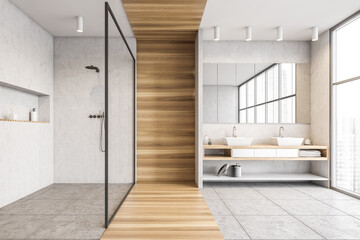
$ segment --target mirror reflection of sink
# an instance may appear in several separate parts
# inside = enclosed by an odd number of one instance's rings
[[[228,146],[250,146],[252,142],[253,138],[239,137],[225,137],[225,144]]]
[[[298,146],[302,145],[304,138],[300,138],[286,137],[274,137],[270,138],[271,145],[284,146]]]

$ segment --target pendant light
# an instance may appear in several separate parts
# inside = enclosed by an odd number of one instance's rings
[[[312,29],[312,41],[317,41],[318,39],[318,27],[315,27],[315,25]]]
[[[246,28],[246,32],[245,41],[251,41],[252,39],[252,30],[251,26],[247,26]]]
[[[220,30],[219,26],[215,26],[214,29],[214,41],[219,41],[220,39]]]
[[[276,41],[282,41],[283,39],[283,28],[280,26],[278,26],[277,29],[277,36]]]
[[[77,19],[77,32],[82,33],[83,31],[83,17],[82,16],[78,16]]]

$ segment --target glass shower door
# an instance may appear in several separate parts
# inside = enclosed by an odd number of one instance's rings
[[[134,184],[135,180],[135,153],[136,141],[135,143],[136,129],[135,122],[136,106],[135,102],[136,96],[135,67],[136,61],[131,49],[136,49],[136,43],[134,38],[126,39],[123,34],[117,21],[108,3],[105,3],[105,218],[107,227],[109,224]]]

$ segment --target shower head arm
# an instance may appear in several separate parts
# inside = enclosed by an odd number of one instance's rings
[[[101,70],[97,67],[92,65],[88,66],[87,66],[84,68],[91,70],[96,70],[97,73],[101,72],[99,71]]]

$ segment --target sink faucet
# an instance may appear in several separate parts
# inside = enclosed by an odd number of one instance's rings
[[[284,132],[284,128],[282,125],[279,129],[279,137],[282,138],[283,138],[282,132]]]
[[[233,128],[233,132],[232,137],[237,137],[237,129],[235,125]]]

